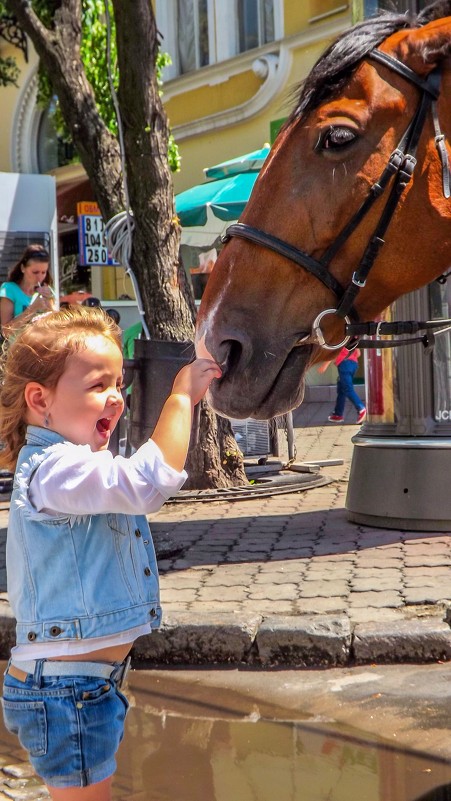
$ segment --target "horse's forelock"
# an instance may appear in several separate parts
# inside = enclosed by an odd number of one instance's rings
[[[301,92],[295,108],[290,117],[289,122],[299,116],[310,111],[329,98],[340,92],[361,60],[372,50],[393,34],[402,29],[420,27],[436,19],[451,15],[451,0],[438,0],[417,16],[408,14],[384,13],[360,22],[344,33],[332,43],[318,60],[301,86]]]

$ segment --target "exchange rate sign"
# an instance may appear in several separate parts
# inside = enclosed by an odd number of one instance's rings
[[[95,265],[111,265],[115,263],[109,256],[107,246],[105,234],[105,224],[99,212],[96,204],[92,203],[80,203],[78,211],[78,228],[80,264],[88,266]]]

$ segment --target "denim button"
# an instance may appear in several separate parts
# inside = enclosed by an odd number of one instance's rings
[[[141,537],[141,533],[139,529],[137,529],[139,528],[135,529],[135,534],[137,538]]]
[[[30,641],[34,641],[37,637],[36,633],[34,632],[29,632],[27,636],[28,640]]]
[[[144,573],[146,576],[150,576],[151,574],[151,569],[149,567],[145,567],[144,572]]]
[[[151,617],[155,617],[157,614],[156,610],[155,608],[151,608],[149,613]]]
[[[59,636],[62,632],[61,628],[60,628],[57,626],[52,626],[50,629],[50,635],[53,637]]]

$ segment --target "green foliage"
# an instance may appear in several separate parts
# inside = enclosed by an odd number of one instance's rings
[[[107,55],[107,30],[104,0],[82,0],[82,24],[81,55],[87,78],[94,90],[97,108],[102,119],[110,131],[115,135],[117,134],[117,120],[109,83]],[[38,104],[45,109],[52,103],[53,109],[53,123],[59,137],[65,142],[70,142],[70,135],[65,122],[49,76],[41,65],[39,72],[38,95]],[[32,6],[43,24],[50,29],[54,26],[55,15],[60,5],[59,0],[32,0]],[[109,15],[111,22],[111,33],[110,56],[113,85],[117,88],[118,82],[117,56],[113,7],[109,1]],[[172,135],[170,135],[168,147],[168,157],[170,168],[174,171],[180,170],[180,158],[177,146]],[[170,57],[165,53],[158,53],[156,66],[158,83],[161,87],[161,74],[164,67],[170,63]],[[0,0],[0,15],[4,9],[3,1]],[[2,81],[1,59],[0,61],[0,85]],[[12,73],[13,77],[10,82],[18,77]]]
[[[0,86],[17,85],[17,81],[19,76],[19,69],[15,60],[13,57],[0,57]],[[0,1],[0,18],[5,17],[9,17],[11,16],[5,7],[3,2]]]
[[[17,82],[19,75],[19,69],[16,62],[14,58],[10,57],[5,58],[0,58],[0,86],[7,86],[13,84],[17,86]]]

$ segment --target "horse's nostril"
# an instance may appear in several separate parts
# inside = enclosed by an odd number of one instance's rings
[[[228,375],[234,371],[242,359],[243,351],[242,343],[235,339],[230,339],[222,341],[220,348],[221,359],[218,362],[222,371],[222,376],[220,380],[223,380],[227,374]]]
[[[230,340],[229,343],[227,365],[227,370],[232,373],[233,371],[239,363],[242,357],[243,350],[242,345],[239,341],[235,340]]]

